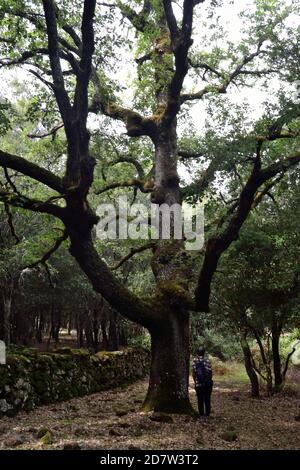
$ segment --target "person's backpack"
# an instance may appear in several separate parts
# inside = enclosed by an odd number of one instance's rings
[[[195,366],[195,370],[197,381],[200,384],[205,384],[205,383],[207,380],[207,374],[204,362],[202,361],[197,361]]]

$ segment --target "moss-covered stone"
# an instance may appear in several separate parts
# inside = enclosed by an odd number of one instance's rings
[[[52,434],[50,431],[48,431],[40,438],[42,439],[40,439],[43,445],[51,445],[53,443],[53,439]]]
[[[6,365],[0,365],[0,416],[11,416],[22,410],[30,411],[38,405],[58,402],[124,385],[144,376],[148,371],[150,360],[150,352],[141,348],[130,348],[115,352],[102,352],[92,355],[85,349],[74,350],[70,348],[60,348],[52,352],[40,353],[36,349],[16,347],[11,349],[8,355]]]
[[[40,439],[46,435],[47,433],[51,433],[51,430],[50,429],[46,427],[43,427],[41,428],[37,431],[36,436],[39,440]]]

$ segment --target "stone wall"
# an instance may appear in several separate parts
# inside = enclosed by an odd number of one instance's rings
[[[39,405],[52,403],[109,389],[132,382],[146,375],[149,369],[150,353],[142,348],[130,348],[115,352],[101,352],[94,355],[83,349],[78,350],[67,348],[58,349],[52,352],[42,353],[34,349],[28,348],[8,355],[6,365],[0,365],[0,417],[5,415],[12,416],[21,410],[29,411]]]

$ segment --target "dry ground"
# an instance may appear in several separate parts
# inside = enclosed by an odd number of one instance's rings
[[[182,449],[300,449],[300,397],[296,391],[268,398],[252,399],[249,395],[247,382],[242,374],[229,375],[216,377],[213,395],[213,413],[210,419],[172,415],[173,422],[165,423],[152,421],[149,414],[141,413],[139,409],[147,388],[147,381],[140,381],[126,388],[121,388],[71,400],[67,402],[41,407],[29,413],[23,412],[13,418],[6,417],[0,420],[0,449],[63,449],[67,446],[84,449],[141,449],[145,450]],[[196,407],[196,396],[191,382],[190,391],[192,403]],[[44,445],[40,437],[49,429],[47,437]],[[236,439],[231,442],[227,441],[229,430],[229,437]]]

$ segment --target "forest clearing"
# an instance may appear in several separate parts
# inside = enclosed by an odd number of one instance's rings
[[[246,449],[250,450],[299,449],[300,443],[300,400],[299,377],[289,384],[295,384],[283,396],[265,397],[258,399],[250,399],[249,388],[245,374],[241,365],[231,364],[226,367],[226,375],[216,376],[212,404],[213,411],[210,418],[189,417],[178,415],[170,415],[170,422],[156,421],[151,419],[152,413],[144,413],[139,410],[147,388],[147,380],[139,381],[127,388],[120,388],[54,405],[43,406],[28,414],[23,412],[14,418],[5,418],[0,421],[1,449],[28,449],[32,450],[55,449],[93,450],[97,449],[142,450],[202,450],[221,450]],[[192,404],[196,410],[196,399],[193,384],[190,380],[190,392]],[[43,438],[49,431],[49,442],[43,445]]]

